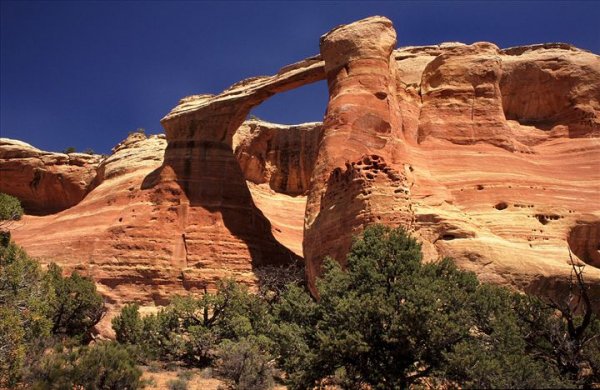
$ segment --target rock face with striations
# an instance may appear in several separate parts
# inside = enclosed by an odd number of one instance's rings
[[[324,255],[332,255],[341,262],[354,234],[373,221],[405,226],[422,240],[427,259],[451,255],[461,267],[477,272],[481,279],[543,294],[552,294],[569,279],[569,249],[583,261],[598,268],[600,205],[600,57],[564,44],[549,44],[501,50],[491,43],[460,44],[454,43],[428,47],[410,47],[393,50],[395,33],[389,19],[375,17],[338,28],[322,37],[321,46],[331,96],[324,123],[322,142],[308,200],[304,247],[309,283],[318,275]],[[600,270],[590,267],[587,275],[599,285]]]
[[[114,148],[110,156],[90,167],[94,177],[83,190],[89,194],[77,204],[61,212],[41,217],[26,215],[12,235],[31,254],[44,260],[57,262],[68,272],[75,270],[93,277],[110,304],[131,301],[165,303],[172,294],[214,287],[218,280],[228,276],[253,286],[258,282],[252,270],[258,266],[242,245],[227,252],[223,240],[205,238],[204,253],[191,253],[186,259],[186,252],[198,249],[183,241],[180,198],[185,194],[176,184],[169,187],[154,184],[162,166],[167,143],[165,135],[149,136],[135,132]],[[247,205],[256,213],[257,223],[269,224],[269,240],[280,248],[285,257],[274,258],[273,262],[289,262],[302,256],[303,219],[308,182],[316,156],[321,127],[320,123],[286,126],[259,121],[248,121],[242,125],[233,137],[231,157],[242,177],[233,176],[245,189]],[[221,212],[219,208],[210,219],[192,221],[214,235],[228,228],[216,222]],[[14,155],[23,155],[30,147],[16,141],[2,139],[0,154],[15,153],[18,147],[24,150]],[[14,180],[0,190],[9,192],[19,180]],[[255,250],[263,250],[259,241]],[[11,162],[25,163],[18,158]],[[51,153],[38,151],[46,156]],[[200,261],[191,263],[203,255]],[[231,199],[240,199],[230,194]]]
[[[308,123],[290,126],[273,124],[261,121],[251,120],[243,123],[233,136],[234,152],[246,179],[256,184],[266,183],[273,191],[293,196],[308,194],[311,175],[318,156],[318,149],[322,134],[322,123]]]
[[[274,94],[317,80],[322,76],[322,65],[316,59],[309,59],[284,69],[274,76],[253,78],[234,85],[219,95],[199,95],[184,99],[161,121],[166,131],[167,147],[162,165],[152,177],[147,178],[144,188],[153,191],[162,202],[160,209],[175,210],[173,217],[181,243],[176,253],[180,253],[182,266],[187,270],[185,278],[191,286],[204,286],[206,282],[204,274],[207,267],[219,269],[225,274],[230,270],[241,270],[250,274],[253,268],[268,265],[279,265],[297,261],[299,257],[295,253],[275,239],[272,224],[254,202],[243,172],[233,152],[233,137],[252,108]]]
[[[402,118],[399,114],[396,87],[396,65],[392,56],[396,41],[396,35],[389,20],[380,16],[334,29],[321,38],[321,54],[324,61],[330,97],[323,125],[323,136],[308,198],[305,230],[304,251],[307,262],[307,275],[312,284],[319,271],[320,263],[327,254],[342,262],[349,248],[351,235],[357,234],[365,224],[379,222],[388,224],[405,225],[410,222],[411,216],[406,189],[406,179],[403,174],[390,164],[405,156],[402,129]]]
[[[23,206],[28,214],[45,215],[60,211],[75,205],[83,199],[89,186],[94,179],[96,174],[95,169],[101,158],[99,155],[92,155],[81,153],[72,153],[68,154],[45,152],[21,141],[2,139],[0,143],[0,192],[7,193],[20,199]]]
[[[148,138],[134,134],[115,148],[112,155],[101,162],[93,157],[53,155],[4,139],[0,145],[0,190],[19,196],[30,210],[55,215],[27,216],[12,236],[34,255],[86,272],[98,281],[100,290],[115,304],[134,300],[161,305],[173,294],[213,287],[218,279],[229,276],[251,285],[260,283],[254,271],[263,265],[284,264],[303,258],[311,290],[326,255],[343,263],[353,235],[372,222],[405,227],[422,242],[427,261],[451,255],[460,267],[476,272],[480,279],[548,296],[567,287],[570,273],[569,252],[589,266],[585,274],[593,289],[600,290],[600,57],[565,44],[545,44],[502,49],[488,42],[396,48],[396,34],[388,18],[374,17],[336,28],[321,38],[321,54],[281,69],[276,75],[245,80],[216,95],[197,95],[185,98],[162,120],[167,135]],[[244,120],[251,109],[273,95],[319,80],[327,80],[330,98],[323,123],[288,126]],[[35,190],[35,169],[44,171]]]

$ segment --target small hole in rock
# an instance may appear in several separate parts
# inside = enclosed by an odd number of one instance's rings
[[[509,205],[505,202],[501,202],[499,203],[494,206],[497,210],[503,210],[507,208],[508,206]]]
[[[123,218],[121,218],[123,217],[119,218],[119,222],[122,222]]]
[[[446,241],[453,240],[457,237],[456,236],[452,234],[444,234],[441,238],[441,239]]]
[[[484,188],[484,186],[482,185],[477,185],[476,188],[478,190],[483,190]]]
[[[383,92],[377,92],[376,94],[375,92],[375,96],[379,99],[382,100],[386,98],[387,97],[387,93]]]
[[[545,225],[549,222],[545,215],[543,215],[539,214],[535,216],[541,224]]]

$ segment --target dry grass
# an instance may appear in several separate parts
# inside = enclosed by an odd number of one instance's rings
[[[226,382],[218,378],[213,377],[210,369],[203,369],[193,368],[193,369],[177,367],[163,367],[159,368],[141,367],[143,373],[142,380],[149,382],[144,389],[157,390],[169,389],[168,382],[184,378],[189,378],[187,390],[221,390],[228,389]],[[286,386],[276,385],[272,390],[286,390]]]

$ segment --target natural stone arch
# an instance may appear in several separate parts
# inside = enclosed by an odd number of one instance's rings
[[[255,205],[239,163],[233,152],[233,136],[244,121],[251,109],[275,94],[293,89],[325,78],[324,65],[318,55],[283,68],[276,75],[247,79],[235,84],[218,95],[197,95],[184,98],[161,122],[165,130],[168,144],[162,167],[145,180],[145,188],[153,187],[155,191],[167,192],[173,195],[169,206],[175,210],[182,239],[178,249],[174,251],[188,269],[199,269],[208,261],[207,256],[222,256],[224,262],[238,265],[242,271],[268,264],[280,264],[293,261],[299,257],[282,245],[273,236],[270,222]],[[190,275],[190,280],[202,279],[200,275]]]

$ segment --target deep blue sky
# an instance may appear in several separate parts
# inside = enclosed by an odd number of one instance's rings
[[[1,1],[1,55],[0,136],[21,139],[45,150],[62,150],[70,145],[82,150],[88,147],[105,154],[132,130],[141,127],[152,133],[162,132],[159,121],[183,96],[199,93],[218,93],[233,83],[247,77],[275,73],[280,67],[317,53],[319,37],[335,26],[373,15],[385,15],[395,23],[399,46],[433,44],[448,41],[474,42],[491,41],[502,47],[545,42],[567,42],[600,54],[600,3],[592,1],[544,2],[449,2],[133,2],[56,2]],[[253,112],[256,116],[285,124],[321,120],[327,100],[326,84],[322,82],[270,98]]]

